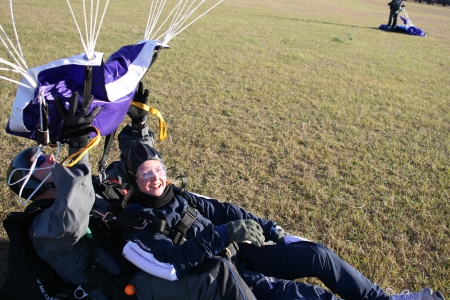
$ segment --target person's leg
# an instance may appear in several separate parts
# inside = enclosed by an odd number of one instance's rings
[[[213,257],[205,261],[190,272],[188,276],[174,281],[165,280],[142,271],[137,272],[130,283],[135,287],[137,299],[142,299],[149,300],[153,299],[158,300],[174,300],[178,299],[183,300],[257,300],[252,292],[231,262],[225,259],[218,257]]]
[[[394,12],[393,20],[393,24],[392,27],[395,28],[397,24],[398,14],[398,12]]]
[[[314,286],[306,283],[280,279],[265,276],[260,273],[248,271],[242,271],[241,276],[251,289],[258,300],[277,300],[281,299],[298,300],[310,299],[331,300],[335,300],[337,299],[334,294],[317,286]]]
[[[246,259],[248,269],[269,276],[290,280],[307,277],[317,277],[334,293],[345,299],[388,299],[386,293],[378,286],[370,281],[354,268],[340,258],[328,248],[322,245],[310,242],[300,242],[287,245],[276,245],[264,246],[259,248],[255,246],[247,244],[240,244],[240,251]]]
[[[390,25],[391,26],[394,16],[394,11],[390,10],[389,19],[388,23],[387,25],[389,30]]]

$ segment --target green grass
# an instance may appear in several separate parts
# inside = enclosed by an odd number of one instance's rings
[[[386,23],[389,13],[387,3],[373,0],[309,1],[246,1],[228,0],[172,40],[170,50],[164,50],[143,81],[150,88],[153,106],[161,111],[169,127],[169,137],[155,146],[163,153],[167,166],[176,166],[177,172],[188,175],[190,190],[240,205],[263,217],[275,220],[288,231],[327,245],[370,279],[385,288],[418,290],[425,286],[441,290],[450,297],[450,206],[449,202],[450,168],[449,157],[450,113],[449,109],[450,63],[449,7],[406,1],[406,7],[412,22],[426,33],[428,37],[418,37],[381,31],[378,26]],[[83,52],[66,4],[55,0],[43,3],[20,1],[14,4],[16,22],[28,66],[35,66]],[[116,1],[110,5],[96,49],[107,56],[121,46],[139,41],[143,36],[149,4],[144,1]],[[32,142],[0,132],[0,168],[5,171],[13,156]],[[0,80],[1,122],[6,125],[16,86]],[[4,183],[1,189],[0,209],[2,216],[21,209]],[[0,267],[4,273],[7,238],[3,231],[0,236]],[[7,1],[1,0],[0,24],[9,29]],[[95,167],[102,147],[98,147],[90,160]],[[157,119],[152,117],[151,127],[157,130]],[[0,172],[0,181],[5,182],[5,173]]]

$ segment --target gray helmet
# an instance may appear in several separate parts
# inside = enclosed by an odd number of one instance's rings
[[[19,195],[21,189],[24,182],[23,178],[27,176],[31,163],[36,159],[36,155],[37,151],[36,147],[32,147],[24,150],[17,155],[11,162],[6,174],[6,179],[10,188],[13,192]],[[38,188],[38,190],[34,193],[33,198],[41,194],[47,190],[47,188],[54,187],[54,183],[50,183],[42,184],[39,188],[38,187],[41,183],[41,181],[31,176],[23,188],[21,196],[24,198],[27,198]],[[8,183],[13,183],[11,185]],[[19,182],[17,181],[22,180]]]
[[[138,142],[130,149],[124,163],[124,168],[126,179],[128,183],[133,184],[136,182],[136,172],[139,166],[144,162],[150,160],[157,160],[163,163],[162,157],[158,151],[150,146],[144,143]]]

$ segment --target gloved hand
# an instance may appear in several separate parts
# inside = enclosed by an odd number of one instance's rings
[[[69,140],[69,147],[79,148],[84,147],[88,144],[89,136],[91,131],[90,128],[92,121],[100,111],[102,107],[98,106],[94,108],[88,115],[88,111],[92,103],[94,98],[92,95],[83,97],[82,106],[78,111],[78,98],[79,94],[76,90],[72,95],[72,96],[69,102],[69,110],[66,109],[61,99],[57,98],[55,102],[55,105],[58,112],[62,117],[64,121],[63,134],[63,138]]]
[[[276,243],[279,244],[285,244],[284,239],[285,236],[287,236],[287,233],[281,228],[279,228],[275,230],[271,237],[271,240]]]
[[[232,221],[224,225],[228,231],[228,242],[234,241],[235,242],[240,242],[249,241],[259,247],[264,243],[265,239],[262,228],[256,221],[252,220],[235,220],[237,221]]]
[[[148,133],[148,110],[132,105],[130,106],[127,113],[132,120],[132,134],[142,137],[146,136]],[[144,86],[142,80],[139,83],[138,89],[132,101],[144,105],[149,106],[149,90],[147,89],[144,90]]]

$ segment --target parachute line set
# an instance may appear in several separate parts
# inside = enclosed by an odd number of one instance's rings
[[[92,122],[93,128],[91,137],[95,137],[88,146],[63,162],[67,167],[72,165],[100,141],[100,136],[107,136],[114,133],[125,117],[130,105],[136,105],[133,100],[138,84],[148,71],[162,49],[170,48],[167,44],[176,36],[223,1],[219,0],[149,0],[149,14],[146,27],[143,23],[144,38],[136,43],[122,46],[104,62],[102,52],[95,52],[95,48],[110,1],[92,0],[76,1],[76,8],[70,0],[66,0],[81,42],[83,53],[63,58],[38,66],[29,68],[26,62],[17,31],[13,11],[13,1],[9,0],[9,4],[14,38],[11,39],[0,23],[0,41],[6,50],[7,58],[0,57],[0,79],[16,84],[17,88],[6,128],[6,133],[38,141],[39,148],[57,144],[59,154],[62,135],[63,121],[56,108],[55,101],[61,101],[60,106],[68,108],[71,95],[77,91],[79,103],[87,92],[94,97],[89,112],[101,105],[101,110]],[[160,112],[152,107],[140,107],[159,118],[159,137],[162,141],[167,135],[167,126]],[[89,68],[92,73],[90,81],[85,81],[85,71]],[[23,179],[28,180],[35,168],[34,162],[30,168],[29,175]],[[28,201],[21,202],[19,194],[19,204],[24,205]],[[20,81],[16,80],[18,74],[22,75]],[[15,74],[9,78],[6,74]],[[14,184],[8,180],[8,184]]]

